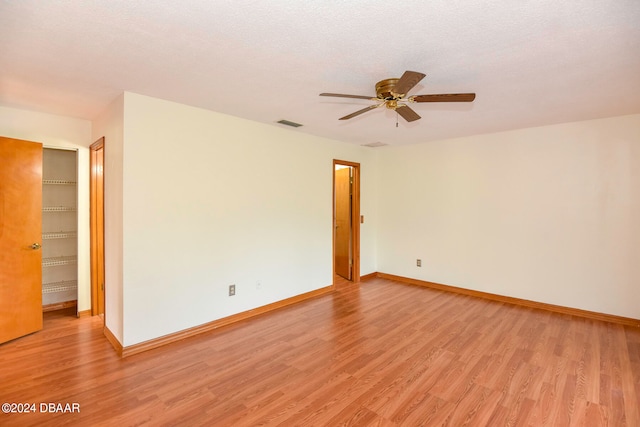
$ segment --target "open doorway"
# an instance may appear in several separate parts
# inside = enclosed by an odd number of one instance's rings
[[[360,282],[360,164],[341,160],[334,160],[333,166],[333,257],[334,283],[341,281],[347,281],[356,283]]]

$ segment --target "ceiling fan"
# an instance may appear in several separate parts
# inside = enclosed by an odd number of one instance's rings
[[[399,78],[388,78],[375,84],[377,97],[330,93],[321,93],[320,96],[341,97],[346,98],[365,99],[375,101],[377,103],[340,118],[339,120],[347,120],[374,109],[382,106],[394,110],[408,122],[412,122],[421,118],[416,112],[406,104],[411,103],[434,102],[472,102],[475,98],[475,93],[439,94],[415,95],[407,97],[408,92],[425,77],[425,74],[412,71],[405,71],[403,75]]]

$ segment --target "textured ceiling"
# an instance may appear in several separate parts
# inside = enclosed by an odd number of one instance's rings
[[[396,145],[518,128],[640,112],[640,0],[484,0],[389,1],[339,0],[219,1],[205,0],[157,1],[75,0],[1,0],[0,5],[0,105],[83,118],[92,119],[124,90],[217,111],[277,126],[276,121],[285,119],[304,124],[298,131],[359,144],[378,142]],[[318,97],[322,91],[374,96],[376,81],[399,76],[407,69],[428,74],[409,94],[476,92],[474,103],[413,104],[423,119],[396,127],[396,115],[392,110],[377,109],[345,122],[337,119],[370,104],[365,100]]]

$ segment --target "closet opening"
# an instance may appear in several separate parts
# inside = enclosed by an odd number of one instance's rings
[[[77,265],[78,251],[78,222],[77,207],[78,203],[77,178],[77,151],[44,147],[42,157],[42,303],[42,312],[61,310],[77,316],[78,287],[78,269]],[[76,310],[64,310],[72,308]]]

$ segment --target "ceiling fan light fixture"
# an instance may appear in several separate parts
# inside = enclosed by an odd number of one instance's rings
[[[386,108],[394,110],[398,107],[398,101],[394,99],[393,99],[385,102],[386,106]]]

